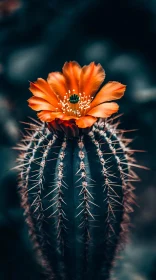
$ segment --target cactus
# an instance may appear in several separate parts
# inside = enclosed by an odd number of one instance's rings
[[[28,132],[19,148],[22,152],[19,158],[20,178],[19,184],[22,204],[31,239],[35,250],[37,259],[43,269],[47,279],[66,280],[84,280],[90,279],[106,280],[110,279],[110,274],[115,257],[122,244],[124,243],[129,223],[129,214],[132,210],[132,204],[134,201],[133,187],[130,182],[137,180],[137,177],[131,169],[134,164],[133,153],[127,146],[131,140],[123,138],[123,131],[118,128],[118,123],[113,123],[113,118],[108,119],[92,115],[94,123],[89,126],[84,124],[84,115],[82,115],[83,121],[81,124],[74,117],[67,119],[63,119],[57,115],[57,118],[44,121],[31,123]],[[80,101],[76,94],[72,95],[69,99],[73,106]],[[88,113],[88,119],[91,120],[90,116]],[[39,96],[40,99],[44,97]]]

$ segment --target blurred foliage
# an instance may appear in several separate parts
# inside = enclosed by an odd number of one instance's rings
[[[152,0],[129,0],[125,1],[75,0],[59,0],[0,0],[0,127],[1,135],[0,164],[1,168],[0,181],[0,280],[40,279],[39,270],[35,262],[32,248],[29,242],[26,228],[20,207],[17,186],[17,173],[10,170],[15,164],[17,152],[11,149],[20,139],[20,130],[24,131],[23,126],[19,121],[28,121],[28,116],[35,117],[35,113],[28,107],[26,100],[31,96],[28,90],[29,80],[33,81],[40,77],[46,78],[49,72],[59,71],[66,60],[77,60],[82,66],[92,61],[100,62],[106,71],[106,81],[117,80],[127,85],[127,90],[125,96],[120,102],[120,111],[125,113],[121,119],[121,127],[125,129],[137,128],[140,130],[131,133],[128,137],[132,137],[136,140],[131,144],[133,148],[148,151],[135,155],[138,163],[149,167],[151,171],[137,170],[142,181],[136,185],[137,202],[139,206],[135,208],[132,218],[132,229],[130,235],[131,241],[121,254],[122,258],[118,260],[113,274],[120,280],[145,280],[156,279],[156,271],[155,267],[156,261],[156,206],[155,202],[156,198],[156,144],[156,84],[155,79],[156,57],[156,15],[156,2]]]

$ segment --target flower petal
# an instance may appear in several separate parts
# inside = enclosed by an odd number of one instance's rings
[[[105,76],[105,72],[101,65],[99,64],[95,65],[95,63],[93,62],[88,65],[83,67],[81,73],[80,78],[79,89],[81,93],[85,92],[85,95],[88,96],[88,95],[93,96],[100,86],[101,84],[104,80]]]
[[[65,115],[63,116],[63,120],[69,120],[74,119],[72,120],[77,119],[78,119],[78,117]]]
[[[77,62],[73,61],[69,61],[71,62],[66,62],[63,67],[62,69],[63,71],[63,75],[65,76],[68,89],[69,90],[74,93],[76,94],[80,93],[79,92],[79,81],[80,77],[81,69],[80,65]],[[74,88],[74,92],[73,91]]]
[[[86,128],[91,126],[96,122],[97,118],[90,116],[85,116],[81,117],[75,121],[77,126],[80,128]]]
[[[93,108],[88,112],[87,111],[87,115],[90,115],[96,117],[106,118],[112,115],[112,114],[117,112],[119,108],[118,104],[114,102],[109,102],[111,103],[104,103],[97,106]]]
[[[38,78],[36,82],[32,83],[33,82],[30,82],[30,86],[29,90],[33,93],[33,95],[37,97],[42,98],[47,101],[51,104],[57,108],[61,107],[60,106],[58,103],[58,100],[55,94],[50,86],[44,79],[40,78]]]
[[[63,117],[63,113],[61,112],[54,112],[48,111],[44,110],[46,111],[42,111],[37,114],[40,120],[44,122],[50,122],[54,120],[55,118],[59,118],[62,119]]]
[[[105,85],[102,88],[97,94],[93,101],[92,101],[90,109],[96,106],[101,103],[113,100],[120,99],[124,94],[126,87],[126,86],[118,82],[113,81],[115,82],[109,82]]]
[[[65,94],[66,96],[67,91],[66,80],[64,76],[63,77],[62,73],[58,72],[51,72],[53,73],[49,73],[47,80],[50,85],[56,94],[56,95],[60,95],[59,96],[63,101]]]
[[[29,107],[36,111],[46,110],[55,111],[56,111],[56,108],[48,102],[41,98],[33,96],[33,98],[32,96],[29,100],[28,98]]]

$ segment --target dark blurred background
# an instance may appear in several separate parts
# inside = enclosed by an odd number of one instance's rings
[[[131,146],[135,149],[145,150],[147,153],[137,153],[136,158],[139,164],[149,167],[149,171],[138,169],[137,174],[141,177],[141,182],[135,183],[138,207],[134,207],[134,212],[131,216],[132,220],[132,227],[130,233],[130,242],[121,254],[122,258],[118,260],[113,274],[120,280],[147,280],[156,279],[156,171],[156,76],[156,0],[110,0],[106,1],[94,0],[0,0],[0,131],[1,135],[0,140],[0,243],[0,280],[40,279],[38,269],[34,259],[33,253],[20,207],[17,184],[17,172],[10,169],[16,165],[17,152],[11,148],[16,146],[21,137],[20,131],[24,131],[24,126],[19,121],[29,121],[28,116],[35,117],[35,113],[27,106],[27,100],[31,95],[28,89],[28,80],[33,81],[39,77],[46,78],[49,72],[60,71],[65,61],[76,60],[82,65],[87,64],[93,61],[100,62],[106,71],[106,81],[117,80],[127,85],[127,90],[124,97],[120,102],[120,112],[124,113],[121,119],[121,127],[125,129],[139,129],[126,135],[135,139]]]

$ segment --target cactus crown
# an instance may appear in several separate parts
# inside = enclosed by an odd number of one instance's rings
[[[130,140],[124,138],[122,130],[118,129],[118,123],[113,124],[113,119],[105,120],[119,109],[115,102],[105,102],[121,98],[126,87],[118,82],[111,82],[107,84],[96,94],[96,92],[103,81],[105,74],[100,64],[93,63],[82,68],[75,62],[69,62],[64,65],[63,74],[56,72],[49,74],[47,81],[40,79],[30,85],[30,89],[34,96],[29,99],[29,106],[34,110],[39,111],[38,116],[42,122],[31,123],[26,136],[18,148],[21,152],[19,159],[20,177],[19,185],[22,205],[28,226],[30,236],[39,262],[43,268],[47,279],[71,280],[92,279],[105,280],[109,279],[113,261],[118,250],[125,241],[129,223],[129,214],[132,210],[132,204],[134,200],[132,181],[139,180],[131,168],[136,165],[132,156],[133,152],[128,146]]]

